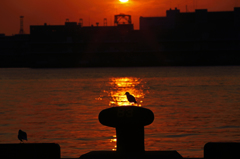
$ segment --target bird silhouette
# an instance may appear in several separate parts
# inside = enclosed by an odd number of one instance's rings
[[[126,92],[125,95],[126,95],[129,102],[131,103],[135,102],[133,103],[137,103],[135,97],[128,92]]]
[[[22,141],[25,140],[27,141],[27,133],[23,131],[20,129],[18,132],[18,140],[19,138],[20,142],[24,142]]]

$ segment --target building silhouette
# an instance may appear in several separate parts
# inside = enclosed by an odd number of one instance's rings
[[[79,23],[66,21],[64,25],[49,25],[47,24],[30,26],[30,34],[19,34],[11,36],[0,35],[0,67],[63,67],[120,66],[167,66],[172,65],[176,66],[181,65],[239,65],[240,61],[237,57],[240,50],[240,33],[239,29],[240,25],[240,8],[234,8],[234,11],[212,12],[208,12],[207,9],[199,9],[194,12],[181,13],[179,9],[166,10],[166,17],[140,17],[140,30],[134,30],[130,15],[115,15],[115,26],[107,26],[105,22],[103,26],[98,24],[89,26],[83,26],[83,20],[79,19]],[[124,18],[127,22],[121,22]]]
[[[166,11],[166,17],[140,17],[140,30],[157,31],[155,32],[174,31],[175,34],[176,32],[176,36],[179,34],[185,33],[185,36],[197,36],[200,34],[205,38],[209,37],[210,38],[237,38],[239,37],[235,33],[239,31],[240,23],[240,8],[234,8],[234,11],[212,12],[208,12],[207,9],[196,9],[195,12],[185,12],[181,13],[179,9],[175,8],[174,10],[171,9]],[[179,38],[184,38],[183,36]]]

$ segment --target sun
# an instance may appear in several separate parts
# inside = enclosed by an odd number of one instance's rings
[[[128,2],[128,0],[118,0],[123,3],[124,3]]]

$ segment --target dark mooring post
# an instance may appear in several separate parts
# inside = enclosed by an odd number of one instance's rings
[[[101,111],[99,115],[99,120],[101,124],[112,127],[116,128],[117,144],[117,153],[124,154],[134,154],[132,153],[142,154],[145,152],[144,141],[144,126],[148,125],[152,123],[154,119],[154,115],[152,111],[148,109],[140,107],[132,106],[123,106],[119,107],[114,107],[106,109]]]

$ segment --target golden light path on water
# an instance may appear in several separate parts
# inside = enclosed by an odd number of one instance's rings
[[[111,78],[109,84],[111,85],[111,89],[108,91],[105,90],[111,98],[110,103],[109,101],[109,106],[130,106],[128,105],[137,106],[142,106],[143,100],[145,94],[143,92],[143,87],[142,82],[140,78],[128,77],[124,77],[120,78]],[[135,104],[128,101],[126,96],[125,93],[128,92],[136,98],[137,103]]]
[[[128,2],[128,0],[118,0],[123,3],[124,3]]]
[[[110,90],[104,90],[104,92],[108,93],[108,96],[110,96],[109,106],[129,106],[129,105],[133,106],[137,106],[141,107],[143,102],[144,95],[145,95],[143,91],[144,86],[143,82],[140,78],[130,77],[121,77],[117,78],[110,78],[109,81],[110,86]],[[130,103],[127,99],[125,93],[128,92],[136,98],[137,103]],[[113,135],[113,138],[111,139],[110,140],[111,143],[114,143],[114,148],[111,150],[116,151],[117,146],[116,143],[117,142],[116,135]]]

